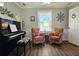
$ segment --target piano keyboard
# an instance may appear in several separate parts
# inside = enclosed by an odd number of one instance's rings
[[[25,34],[23,33],[18,33],[20,34],[13,35],[8,38],[13,38],[20,35]]]

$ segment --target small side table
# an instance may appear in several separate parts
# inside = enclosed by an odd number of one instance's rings
[[[18,54],[19,50],[18,52],[19,47],[23,47],[24,51],[24,57],[26,54],[26,46],[29,42],[29,48],[30,46],[30,38],[27,39],[25,38],[22,39],[17,42],[17,56]]]
[[[48,43],[49,36],[47,35],[45,35],[45,42]]]
[[[48,35],[49,32],[45,32],[45,42],[48,43],[49,36]]]

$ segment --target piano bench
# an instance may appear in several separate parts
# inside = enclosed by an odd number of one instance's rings
[[[22,39],[18,41],[17,44],[17,56],[19,52],[19,50],[18,52],[19,47],[23,47],[24,53],[24,57],[26,54],[26,46],[29,42],[29,48],[30,46],[30,39],[27,39],[25,40]]]

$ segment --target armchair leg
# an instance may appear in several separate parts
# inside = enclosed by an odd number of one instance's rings
[[[45,46],[45,42],[41,44],[43,45],[44,46]]]

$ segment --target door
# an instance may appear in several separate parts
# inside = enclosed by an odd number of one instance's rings
[[[75,8],[69,10],[69,42],[79,46],[79,7],[75,7]]]

